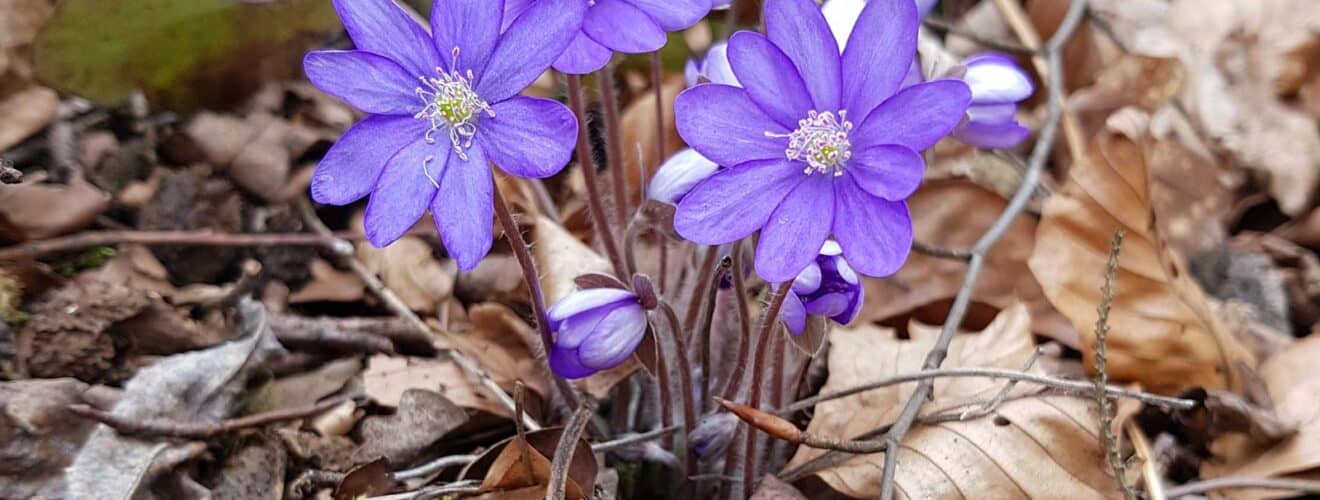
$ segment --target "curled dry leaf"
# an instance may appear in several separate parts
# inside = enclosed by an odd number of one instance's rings
[[[118,417],[137,420],[158,418],[181,421],[212,421],[226,418],[235,410],[237,397],[242,393],[248,379],[272,356],[283,351],[265,323],[265,311],[250,299],[238,304],[242,322],[240,339],[208,349],[171,356],[141,370],[126,383],[123,395],[110,412]],[[121,435],[107,426],[99,425],[84,445],[67,471],[69,497],[129,499],[148,487],[156,475],[204,451],[205,445],[159,442]]]
[[[1070,346],[1078,346],[1077,336],[1071,324],[1053,309],[1028,271],[1026,263],[1034,244],[1036,224],[1030,217],[1019,217],[1010,227],[1001,242],[987,255],[986,264],[972,295],[974,300],[1002,309],[1019,300],[1027,304],[1033,319],[1032,329]],[[1006,207],[1008,201],[993,192],[966,180],[942,180],[924,184],[908,202],[913,216],[916,239],[940,248],[969,249]],[[929,304],[952,299],[960,288],[966,271],[966,263],[913,252],[905,266],[896,275],[883,280],[866,280],[866,300],[858,321],[879,321],[893,318]],[[927,321],[943,320],[942,316]]]
[[[1072,454],[1071,450],[1048,450],[1031,443],[1029,433],[1048,430],[1067,420],[1044,403],[1028,400],[1018,402],[1027,414],[1021,429],[999,428],[988,419],[915,429],[905,438],[899,460],[902,477],[897,478],[902,491],[915,498],[945,498],[958,495],[958,491],[991,491],[1000,487],[1016,492],[1012,475],[1039,474],[1035,480],[1067,491],[1094,483],[1068,475],[1086,469],[1103,476],[1098,453],[1082,465],[1074,461],[1056,462],[1055,453]],[[894,329],[862,324],[833,331],[827,362],[830,373],[821,393],[833,392],[904,373],[919,371],[925,356],[938,338],[938,328],[916,324],[910,325],[911,340],[898,340]],[[955,336],[944,367],[980,367],[1020,369],[1034,351],[1027,308],[1019,302],[1004,310],[983,332]],[[893,422],[916,386],[910,383],[882,388],[819,404],[806,432],[819,436],[853,438]],[[833,489],[854,498],[875,497],[879,492],[883,454],[857,455],[815,473]],[[1005,383],[983,378],[950,378],[936,382],[932,400],[923,406],[923,413],[981,404],[993,398]],[[993,456],[971,450],[948,451],[1006,440],[1023,440],[1022,444],[993,448],[1000,453]],[[1058,438],[1082,446],[1080,436],[1094,434],[1095,425],[1084,428],[1061,429]],[[801,447],[787,466],[791,469],[823,454],[823,450]],[[1067,413],[1086,416],[1085,404]],[[1020,386],[1012,394],[1028,394],[1032,389]],[[1039,462],[1036,471],[1023,466]],[[973,478],[985,484],[966,483]],[[1032,367],[1032,373],[1040,373],[1040,367]],[[1023,450],[1029,450],[1031,458],[1021,454]],[[1041,442],[1059,442],[1054,437]]]
[[[357,243],[357,256],[368,269],[380,276],[383,283],[394,292],[413,310],[425,314],[434,313],[452,294],[457,270],[452,261],[441,262],[433,255],[431,246],[418,237],[406,236],[384,248],[376,248],[365,242]]]
[[[462,472],[461,477],[471,479],[482,478],[481,492],[501,492],[489,498],[504,498],[508,495],[513,498],[543,498],[550,471],[552,457],[563,433],[563,428],[551,428],[527,433],[525,442],[518,435],[505,440],[492,447]],[[588,442],[582,439],[578,439],[569,467],[566,485],[566,498],[572,500],[587,499],[597,481],[599,466]],[[536,496],[523,497],[521,488],[539,486]],[[531,477],[527,474],[530,465]]]
[[[1320,401],[1315,397],[1320,391],[1320,364],[1315,363],[1320,357],[1320,336],[1313,334],[1297,342],[1262,363],[1259,372],[1275,405],[1275,413],[1285,425],[1296,429],[1296,434],[1268,448],[1250,445],[1251,440],[1244,436],[1228,435],[1217,440],[1212,447],[1218,457],[1205,463],[1201,469],[1205,477],[1235,476],[1258,477],[1283,477],[1292,475],[1313,474],[1320,469]],[[1265,492],[1258,490],[1225,491],[1225,498],[1243,499],[1268,497]]]
[[[1168,394],[1193,385],[1210,388],[1241,387],[1244,369],[1254,368],[1254,360],[1211,311],[1207,298],[1160,236],[1152,209],[1151,184],[1143,151],[1147,143],[1141,132],[1122,132],[1112,127],[1144,131],[1146,115],[1128,108],[1110,120],[1111,128],[1099,135],[1090,148],[1089,155],[1072,167],[1068,181],[1046,202],[1029,265],[1053,306],[1070,319],[1081,337],[1085,362],[1092,366],[1095,343],[1094,331],[1110,239],[1118,229],[1126,232],[1116,277],[1112,311],[1109,316],[1108,369],[1113,380],[1139,382],[1145,387]]]
[[[92,221],[109,207],[109,196],[76,174],[68,184],[48,184],[36,182],[25,182],[21,184],[5,186],[0,192],[0,237],[13,241],[24,241],[48,238],[75,231],[90,225]],[[4,112],[0,108],[0,117]]]

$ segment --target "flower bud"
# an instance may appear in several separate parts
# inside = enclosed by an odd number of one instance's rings
[[[741,87],[741,83],[734,74],[727,53],[727,42],[722,41],[711,45],[707,51],[705,57],[700,60],[689,59],[685,67],[685,78],[688,87],[696,86],[704,80],[714,83]]]
[[[806,329],[807,315],[824,316],[840,324],[849,324],[858,314],[864,298],[864,289],[858,276],[843,257],[840,246],[835,241],[826,241],[816,260],[799,273],[786,297],[780,315],[792,334],[799,335]]]
[[[550,366],[556,374],[569,379],[582,378],[618,365],[631,356],[643,338],[647,327],[647,316],[637,296],[628,290],[609,288],[594,288],[573,292],[548,309],[547,314],[550,329],[554,337],[549,356]]]
[[[1035,91],[1030,76],[1009,57],[999,53],[982,53],[967,58],[964,62],[967,69],[963,78],[972,92],[972,100],[967,112],[967,121],[954,131],[953,135],[960,140],[974,146],[984,148],[1003,148],[1016,146],[1028,137],[1031,131],[1016,121],[1017,103],[1029,97]]]
[[[715,455],[721,455],[730,443],[735,433],[739,420],[736,416],[731,413],[721,411],[703,415],[696,427],[689,435],[690,446],[694,454],[700,457]]]
[[[669,158],[654,174],[648,187],[648,195],[651,199],[675,205],[699,183],[717,172],[718,166],[694,150],[689,148],[680,151]]]

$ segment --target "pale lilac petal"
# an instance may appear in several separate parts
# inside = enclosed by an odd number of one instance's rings
[[[717,172],[718,166],[691,148],[685,148],[668,159],[655,173],[649,183],[647,192],[649,198],[671,204],[676,204],[698,184]]]
[[[555,331],[554,346],[572,349],[578,349],[582,343],[599,331],[598,325],[616,309],[628,306],[620,301],[613,304],[583,311],[569,316],[557,325]]]
[[[822,246],[820,252],[822,255],[831,256],[838,256],[842,254],[842,249],[835,240],[827,240]]]
[[[865,117],[882,102],[897,92],[909,69],[916,51],[917,33],[920,23],[917,17],[916,7],[912,0],[869,0],[856,22],[867,29],[854,30],[842,55],[842,67],[850,69],[843,74],[843,105],[854,117]]]
[[[793,282],[792,289],[795,293],[802,295],[807,295],[816,291],[820,288],[822,281],[822,271],[820,266],[817,262],[813,261],[796,276]]]
[[[1003,104],[975,104],[968,106],[966,113],[968,120],[973,122],[990,123],[1004,123],[1016,121],[1017,105],[1013,103],[1005,103]]]
[[[728,58],[736,75],[752,101],[769,116],[787,128],[796,128],[798,121],[806,117],[813,108],[812,98],[791,60],[765,36],[749,31],[740,31],[729,40]]]
[[[830,203],[834,178],[823,175],[811,175],[802,182],[782,200],[766,222],[761,231],[756,250],[755,267],[758,274],[768,282],[775,283],[791,281],[819,255],[819,250],[829,234],[831,222],[834,218],[834,204]]]
[[[665,45],[667,33],[647,13],[623,0],[596,0],[595,5],[588,9],[582,28],[592,39],[617,52],[630,53],[642,53],[656,50]]]
[[[376,247],[385,247],[402,236],[425,214],[437,190],[433,179],[439,179],[446,166],[448,144],[429,144],[420,138],[398,152],[388,161],[370,197],[364,216],[364,231],[368,240]]]
[[[572,40],[582,25],[583,13],[586,6],[581,0],[538,0],[512,23],[500,38],[486,65],[484,73],[478,76],[477,93],[489,103],[499,102],[522,91],[555,62]]]
[[[314,171],[310,187],[312,199],[319,203],[334,205],[345,205],[359,200],[373,190],[381,173],[392,156],[404,147],[422,137],[427,127],[425,122],[406,116],[371,115],[354,125],[338,139],[321,160]]]
[[[434,47],[432,38],[423,27],[391,0],[334,0],[333,5],[338,12],[347,32],[357,48],[386,57],[398,63],[415,77],[436,75],[435,68],[441,64],[441,59]]]
[[[708,49],[701,68],[701,74],[713,83],[741,87],[742,85],[733,71],[728,55],[728,43],[722,41],[714,44]]]
[[[843,311],[838,314],[831,317],[837,324],[846,325],[856,319],[864,302],[865,287],[856,287],[856,293],[851,296],[847,306]]]
[[[780,310],[780,317],[792,335],[800,335],[805,331],[807,320],[807,313],[803,303],[798,294],[790,291],[785,298]]]
[[[794,63],[810,92],[817,111],[835,111],[841,108],[841,68],[840,51],[818,6],[814,0],[767,0],[764,15],[767,35]],[[852,71],[864,71],[870,68],[853,68]]]
[[[855,182],[869,193],[887,200],[903,200],[910,196],[919,186],[923,176],[924,162],[921,156],[905,146],[897,145],[881,145],[854,152],[846,170],[846,175],[851,176]]]
[[[356,108],[367,113],[389,115],[413,115],[423,106],[412,91],[420,82],[392,60],[369,52],[359,51],[322,50],[308,53],[303,60],[304,70],[311,83],[319,89],[346,102]]]
[[[733,0],[711,0],[710,2],[712,10],[716,10],[727,9],[732,5]]]
[[[577,379],[589,376],[597,372],[597,370],[583,366],[578,359],[577,349],[553,348],[549,356],[549,363],[554,373],[566,379]]]
[[[849,307],[849,295],[842,292],[833,292],[824,294],[805,303],[808,314],[819,316],[833,316],[843,312]]]
[[[679,31],[691,27],[703,18],[710,10],[710,0],[624,0],[645,12],[662,28],[666,31]]]
[[[849,284],[854,285],[861,283],[859,277],[845,259],[836,259],[836,270],[844,281]]]
[[[683,237],[698,244],[717,245],[731,242],[747,236],[763,226],[770,215],[790,191],[808,177],[801,172],[799,163],[784,160],[770,160],[745,163],[719,172],[697,186],[678,203],[674,218],[675,229]]]
[[[548,99],[516,96],[493,106],[495,116],[483,118],[479,125],[480,131],[476,138],[490,160],[505,171],[513,175],[526,178],[545,178],[556,174],[567,164],[573,151],[578,132],[576,119],[571,111],[561,103]]]
[[[827,0],[821,7],[822,14],[825,18],[840,50],[846,50],[847,41],[855,26],[862,10],[866,5],[866,0]]]
[[[448,161],[439,188],[430,206],[434,220],[443,244],[460,271],[471,271],[485,257],[493,243],[493,178],[485,156],[481,148],[473,147],[466,150],[466,159],[462,158],[451,147]]]
[[[1022,126],[1015,121],[982,123],[973,121],[960,126],[953,132],[953,136],[964,143],[983,149],[998,149],[1015,147],[1030,137],[1032,130]]]
[[[715,163],[726,166],[734,166],[748,161],[785,158],[786,138],[766,137],[767,132],[784,135],[790,131],[776,122],[759,109],[742,89],[721,84],[705,84],[688,89],[679,94],[675,102],[676,123],[679,134],[690,146]]]
[[[604,46],[593,40],[584,32],[578,31],[570,44],[557,59],[553,65],[555,69],[566,74],[579,75],[591,73],[601,69],[608,63],[612,55],[612,51]]]
[[[599,323],[595,329],[595,334],[582,343],[578,350],[579,360],[582,365],[599,370],[613,368],[631,356],[645,335],[647,320],[645,312],[639,307],[621,307],[615,309]]]
[[[854,150],[863,150],[875,145],[893,144],[906,146],[912,150],[920,152],[935,144],[961,122],[970,99],[970,91],[963,82],[956,80],[937,80],[908,87],[881,104],[855,128],[850,138]]]
[[[701,76],[701,72],[695,59],[689,59],[685,62],[684,69],[685,86],[690,87],[697,85]]]
[[[843,249],[845,258],[859,274],[875,277],[885,277],[897,272],[904,263],[911,248],[913,236],[911,219],[905,202],[893,202],[880,199],[868,193],[848,178],[844,178],[835,183],[835,199],[837,210],[833,225],[833,235]]]
[[[548,319],[552,324],[564,321],[569,317],[591,309],[600,308],[611,304],[628,300],[636,300],[636,296],[627,290],[612,288],[591,288],[572,292],[546,310]]]
[[[985,53],[969,57],[964,62],[967,68],[963,78],[972,91],[972,104],[999,104],[1019,102],[1031,96],[1034,91],[1034,86],[1029,75],[1010,58],[1001,54]]]
[[[434,0],[430,20],[436,49],[441,58],[441,65],[449,70],[464,73],[469,70],[477,74],[481,74],[500,34],[505,0]],[[453,66],[453,51],[458,48],[457,66]]]

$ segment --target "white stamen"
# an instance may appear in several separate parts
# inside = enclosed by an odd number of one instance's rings
[[[417,87],[414,91],[424,106],[414,117],[429,120],[430,126],[424,137],[428,143],[435,143],[434,134],[441,129],[445,129],[456,153],[463,159],[468,159],[465,150],[471,147],[477,131],[477,123],[482,112],[491,117],[495,116],[494,109],[473,90],[474,73],[470,70],[461,73],[458,68],[459,47],[455,47],[452,52],[452,71],[446,72],[437,66],[436,70],[438,77],[418,77],[425,87]]]
[[[845,163],[851,158],[849,134],[854,125],[846,119],[847,110],[840,110],[838,114],[828,111],[822,113],[812,110],[805,119],[799,120],[797,129],[790,134],[764,133],[768,137],[788,137],[789,144],[785,151],[786,157],[791,160],[803,161],[808,164],[802,173],[806,174],[833,172],[833,176],[842,176]]]

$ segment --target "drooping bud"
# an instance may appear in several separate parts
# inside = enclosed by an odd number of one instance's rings
[[[547,314],[550,329],[554,337],[549,356],[549,363],[556,374],[569,379],[582,378],[618,365],[631,356],[643,339],[647,326],[647,316],[638,296],[627,290],[612,288],[594,288],[573,292],[548,309]]]

